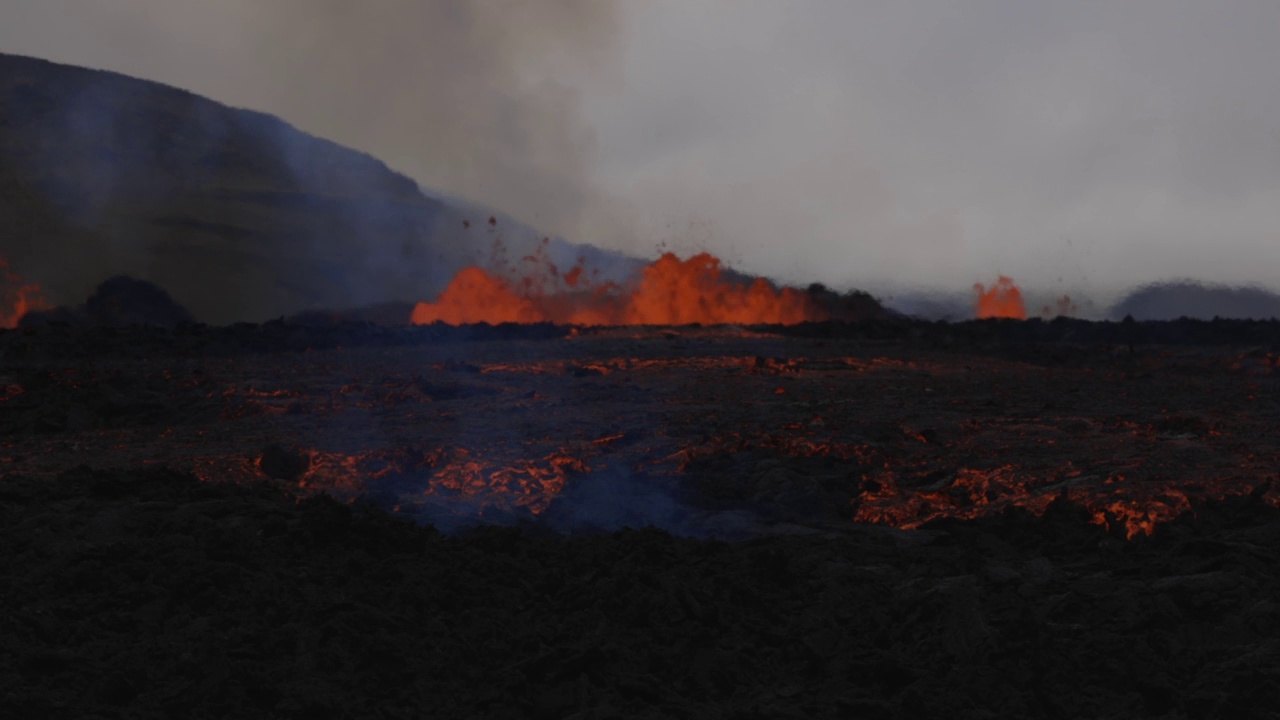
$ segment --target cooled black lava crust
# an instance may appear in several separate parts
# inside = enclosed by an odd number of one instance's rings
[[[16,717],[954,717],[1264,717],[1280,704],[1280,517],[1273,505],[1277,444],[1261,428],[1274,427],[1275,326],[1267,323],[1140,325],[1131,351],[1124,326],[1072,323],[813,325],[770,336],[677,329],[611,337],[563,328],[388,328],[363,325],[97,330],[57,328],[0,333],[0,701]],[[534,414],[612,412],[618,387],[661,388],[663,374],[739,382],[723,392],[764,408],[759,428],[744,415],[666,403],[663,437],[688,457],[649,465],[650,481],[706,517],[749,511],[757,536],[733,542],[682,537],[654,528],[609,530],[585,520],[566,533],[516,509],[502,516],[508,527],[470,526],[448,535],[387,508],[386,487],[333,487],[337,499],[297,481],[319,471],[291,456],[316,427],[396,414],[459,417],[466,407],[543,400],[516,396],[516,387],[549,396]],[[938,516],[913,530],[853,521],[855,513],[889,508],[884,461],[917,513],[975,507],[972,478],[996,461],[980,448],[1006,442],[1001,461],[1050,478],[1061,456],[1089,469],[1058,486],[1027,485],[1042,507],[997,502],[1012,486],[986,485],[998,507],[971,520]],[[1098,517],[1085,490],[1105,488],[1107,471],[1125,475],[1135,498],[1163,486],[1181,493],[1149,537]],[[639,428],[583,428],[585,463],[595,469],[645,454],[627,442]],[[1190,457],[1209,470],[1235,463],[1236,492],[1220,502],[1195,495]],[[329,372],[334,394],[271,395],[294,387],[272,372],[306,363]],[[383,436],[389,458],[405,456],[394,427],[427,428],[406,416],[374,434],[354,435],[352,454]],[[244,477],[222,478],[200,457],[242,453]],[[859,450],[848,457],[765,437],[818,438]],[[331,369],[392,352],[382,375]],[[774,428],[769,413],[802,413],[805,426]],[[1022,382],[984,403],[983,387],[999,379]],[[420,356],[439,360],[411,374],[395,363]],[[455,442],[440,434],[417,441],[427,449]],[[748,358],[723,367],[711,357]],[[1088,458],[1061,447],[1102,451]]]

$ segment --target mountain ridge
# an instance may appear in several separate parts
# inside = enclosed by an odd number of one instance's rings
[[[107,276],[128,275],[163,287],[202,321],[218,324],[262,320],[319,308],[340,310],[392,301],[410,302],[435,296],[458,269],[487,255],[494,238],[484,236],[474,210],[424,195],[416,183],[373,156],[300,131],[282,119],[257,111],[228,106],[186,90],[109,71],[84,68],[24,56],[0,54],[0,219],[10,230],[0,237],[0,252],[20,274],[40,282],[50,303],[72,305],[82,301]]]

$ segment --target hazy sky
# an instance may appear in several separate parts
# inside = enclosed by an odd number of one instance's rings
[[[180,86],[227,103],[272,112],[303,129],[370,152],[429,186],[489,203],[576,239],[651,256],[661,241],[678,250],[710,249],[744,269],[788,280],[847,286],[933,285],[964,288],[1002,272],[1046,293],[1083,287],[1105,290],[1172,277],[1280,286],[1280,41],[1280,4],[1273,0],[1070,2],[1014,0],[773,0],[633,0],[419,2],[311,0],[121,0],[95,3],[8,0],[0,11],[0,50],[115,70]]]

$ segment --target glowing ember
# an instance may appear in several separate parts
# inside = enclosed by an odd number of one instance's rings
[[[23,316],[29,312],[49,308],[43,298],[39,284],[25,282],[21,277],[10,269],[6,260],[0,256],[0,328],[15,328]]]
[[[724,278],[720,260],[705,252],[683,260],[668,252],[646,267],[635,286],[626,290],[609,283],[593,287],[580,264],[561,274],[555,266],[544,262],[544,268],[513,283],[483,269],[471,266],[459,272],[435,303],[419,302],[411,314],[413,324],[448,323],[550,322],[585,325],[780,324],[791,324],[824,319],[825,314],[811,302],[803,291],[792,288],[778,289],[762,278],[745,285]],[[537,263],[542,259],[537,254],[524,259]]]
[[[302,493],[324,492],[349,503],[372,488],[398,487],[403,491],[397,500],[402,510],[434,500],[445,505],[453,504],[458,514],[482,513],[488,508],[510,511],[521,508],[535,515],[544,511],[565,486],[571,476],[590,472],[592,468],[582,457],[600,451],[598,446],[605,446],[621,437],[605,437],[586,443],[581,449],[563,448],[532,459],[508,452],[488,453],[456,446],[417,451],[403,448],[372,450],[349,453],[302,447],[297,451],[306,457],[306,469],[294,483]],[[244,457],[218,458],[197,457],[195,471],[202,477],[246,479],[262,476],[262,461],[245,461]]]
[[[586,473],[591,469],[580,459],[564,452],[555,452],[537,460],[518,460],[504,466],[492,466],[472,457],[470,452],[459,449],[454,452],[457,457],[436,468],[433,477],[423,495],[478,495],[492,502],[495,495],[508,495],[514,498],[514,506],[527,508],[535,514],[544,511],[549,503],[564,487],[570,473]]]
[[[996,284],[989,289],[979,282],[973,286],[976,296],[975,309],[977,319],[998,318],[1026,319],[1027,315],[1020,289],[1010,277],[1000,275]]]

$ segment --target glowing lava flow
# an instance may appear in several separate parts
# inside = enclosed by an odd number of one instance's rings
[[[38,284],[25,282],[22,278],[10,269],[6,260],[0,256],[0,328],[15,328],[23,316],[30,311],[47,309],[48,305],[44,301]]]
[[[581,265],[561,274],[549,264],[550,282],[544,277],[524,279],[517,285],[475,266],[460,270],[435,303],[418,302],[410,318],[415,325],[442,322],[449,324],[522,322],[548,322],[589,325],[778,324],[793,324],[826,318],[802,290],[776,287],[760,277],[747,285],[724,278],[719,259],[705,252],[683,260],[668,252],[644,268],[636,285],[626,291],[611,283],[593,287],[583,281]],[[549,284],[555,284],[558,288],[548,292]]]
[[[975,314],[978,319],[999,318],[1026,319],[1027,315],[1020,290],[1011,278],[1001,275],[998,279],[996,284],[989,289],[979,282],[973,286],[976,295]]]

